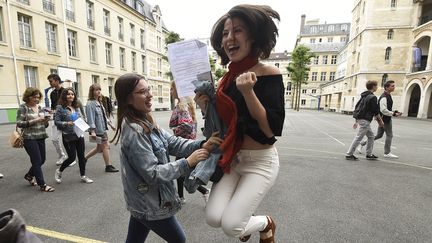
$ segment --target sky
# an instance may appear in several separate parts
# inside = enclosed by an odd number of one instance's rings
[[[177,0],[146,0],[152,6],[159,5],[162,13],[162,18],[169,31],[173,31],[179,34],[181,38],[187,39],[200,38],[209,38],[211,29],[216,21],[231,8],[236,5],[246,3],[268,5],[279,13],[281,20],[278,25],[279,27],[279,36],[275,50],[277,52],[292,51],[294,47],[296,38],[299,32],[301,15],[306,14],[306,20],[320,19],[320,23],[336,23],[351,22],[352,18],[351,12],[354,4],[354,0],[300,0],[296,1],[284,0],[250,0],[246,1],[232,0],[185,0],[181,1]]]

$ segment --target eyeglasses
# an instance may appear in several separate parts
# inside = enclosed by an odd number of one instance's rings
[[[147,87],[149,88],[146,88],[133,92],[135,94],[147,96],[150,96],[151,94],[151,87]]]

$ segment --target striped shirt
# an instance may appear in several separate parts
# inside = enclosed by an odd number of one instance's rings
[[[17,116],[16,118],[17,122],[17,126],[23,130],[23,138],[26,139],[44,139],[48,137],[47,133],[46,132],[46,124],[40,122],[31,124],[30,123],[29,121],[37,118],[40,116],[44,116],[44,112],[40,106],[38,106],[38,112],[34,112],[33,109],[32,109],[25,104],[21,104],[17,111]]]

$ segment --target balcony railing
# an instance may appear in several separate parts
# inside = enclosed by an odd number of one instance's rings
[[[110,28],[108,27],[104,27],[104,31],[106,35],[110,36],[111,35]]]
[[[67,20],[75,22],[75,16],[74,11],[68,10],[66,10],[66,18]]]
[[[29,1],[29,0],[19,0],[17,1],[28,5],[30,4]]]
[[[88,28],[95,30],[93,29],[95,29],[94,24],[94,20],[91,19],[87,19],[87,24]]]
[[[55,4],[52,2],[45,0],[43,0],[43,7],[44,11],[50,13],[55,14]]]

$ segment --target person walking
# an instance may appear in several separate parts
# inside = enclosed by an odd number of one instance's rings
[[[32,165],[24,177],[31,186],[39,186],[41,191],[46,192],[53,192],[55,189],[45,183],[42,167],[46,159],[46,153],[45,140],[48,136],[46,132],[46,127],[48,127],[49,116],[45,116],[43,109],[38,104],[43,95],[39,89],[33,87],[29,87],[25,91],[22,98],[25,103],[20,106],[17,111],[17,127],[22,128],[24,141],[24,146],[25,150],[29,156]]]
[[[371,122],[374,116],[381,128],[383,126],[383,122],[379,114],[379,107],[377,102],[377,98],[374,94],[378,86],[376,81],[367,81],[366,84],[367,91],[365,91],[361,94],[361,98],[356,105],[356,108],[354,117],[356,120],[353,126],[354,129],[359,128],[357,133],[353,140],[352,144],[346,154],[345,158],[348,160],[355,160],[359,159],[353,154],[355,150],[362,140],[365,135],[367,138],[366,159],[371,160],[376,160],[378,157],[373,154],[374,134],[370,126]]]
[[[58,74],[50,74],[47,78],[51,87],[53,89],[50,94],[51,107],[51,114],[55,114],[56,106],[57,108],[59,97],[60,99],[61,94],[64,89],[61,85],[62,81]],[[60,142],[60,140],[62,133],[56,126],[53,122],[52,128],[51,139],[54,146],[58,155],[58,160],[56,161],[56,165],[60,165],[64,162],[63,161],[67,159],[67,157],[64,151]],[[76,164],[76,162],[74,161],[69,165],[72,166]]]
[[[195,109],[195,104],[190,97],[179,98],[178,95],[175,82],[172,80],[170,92],[173,99],[178,101],[173,110],[170,119],[169,125],[170,129],[172,129],[175,136],[179,136],[183,138],[190,139],[196,139],[197,131],[197,123]],[[184,195],[184,183],[185,177],[182,176],[177,179],[177,191],[180,198],[183,204],[186,202]],[[197,189],[203,196],[205,202],[208,202],[209,194],[210,190],[200,184]],[[179,160],[181,158],[176,157],[175,160]]]
[[[88,101],[86,107],[87,121],[90,127],[90,135],[91,139],[95,140],[97,144],[96,147],[89,151],[85,156],[87,160],[93,156],[98,153],[102,153],[103,158],[105,163],[105,172],[118,172],[119,170],[112,165],[109,152],[110,146],[109,144],[107,131],[108,129],[108,124],[114,131],[114,128],[106,114],[105,110],[102,104],[101,87],[98,83],[91,85],[89,89]]]
[[[384,123],[383,127],[378,127],[377,133],[374,139],[375,140],[382,138],[385,132],[386,138],[384,148],[384,158],[398,158],[398,156],[391,153],[391,147],[393,135],[392,126],[392,116],[399,117],[403,113],[396,111],[398,110],[393,111],[393,100],[391,94],[395,89],[395,83],[392,79],[385,82],[384,87],[385,90],[378,100],[380,110],[380,114]],[[363,147],[366,145],[367,141],[362,141],[359,148],[359,153],[362,153]]]
[[[185,234],[175,215],[181,209],[181,202],[176,192],[173,180],[187,173],[200,161],[207,158],[208,152],[214,145],[218,145],[223,141],[219,138],[213,136],[206,141],[200,140],[190,140],[174,136],[158,126],[151,114],[152,96],[148,82],[144,77],[136,74],[126,74],[121,76],[116,80],[114,88],[118,104],[117,117],[117,127],[114,137],[111,142],[120,143],[121,174],[127,208],[131,215],[128,228],[126,243],[136,243],[145,242],[150,230],[154,232],[169,243],[182,243],[186,241]],[[172,162],[169,162],[169,155],[183,158]]]
[[[241,4],[232,8],[217,21],[213,27],[211,37],[211,44],[221,58],[222,65],[228,65],[229,70],[219,82],[216,94],[216,105],[218,114],[228,129],[221,147],[223,154],[218,163],[225,172],[219,182],[212,185],[210,197],[205,210],[207,224],[213,227],[221,227],[225,234],[232,237],[239,237],[241,241],[247,241],[253,233],[260,232],[260,242],[274,242],[276,226],[273,216],[255,215],[256,210],[275,182],[279,171],[279,157],[275,145],[276,140],[275,136],[281,136],[285,117],[284,98],[284,87],[280,71],[276,66],[263,64],[260,59],[268,58],[275,45],[278,34],[278,30],[274,20],[280,21],[280,15],[269,6]],[[210,97],[198,93],[195,98],[202,111],[206,110],[206,103]]]
[[[56,108],[55,121],[56,126],[62,131],[62,136],[63,144],[66,150],[68,157],[55,172],[55,179],[57,183],[62,183],[62,176],[63,172],[76,158],[78,155],[78,163],[81,177],[81,181],[88,184],[93,182],[93,180],[86,176],[85,171],[87,161],[84,156],[85,146],[84,137],[78,137],[74,130],[74,121],[82,116],[78,106],[76,94],[73,88],[65,88],[61,95],[59,100],[59,104]]]

